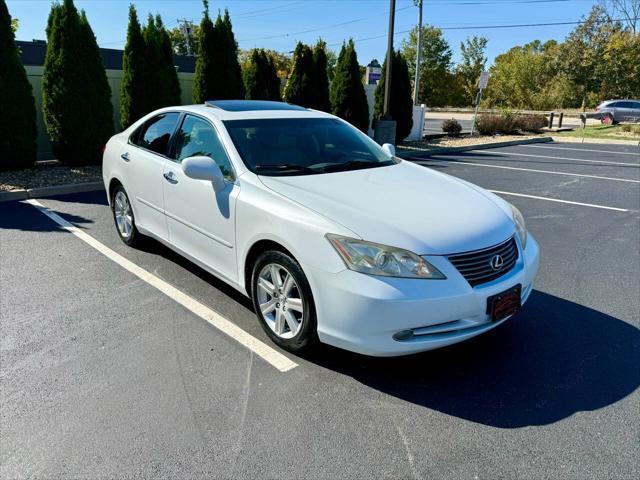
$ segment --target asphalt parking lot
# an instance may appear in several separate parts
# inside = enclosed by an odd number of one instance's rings
[[[0,203],[0,471],[2,478],[188,477],[192,478],[640,478],[640,153],[637,147],[613,145],[538,144],[439,156],[417,161],[428,168],[457,176],[499,193],[523,212],[529,230],[541,245],[542,263],[534,293],[520,314],[489,333],[453,347],[404,358],[386,359],[370,358],[327,347],[306,358],[284,354],[295,366],[284,373],[189,309],[64,228],[27,202]],[[103,191],[44,199],[40,203],[116,254],[203,305],[256,339],[270,344],[254,316],[249,301],[191,263],[152,241],[140,250],[128,249],[117,237]],[[438,205],[415,205],[416,214]]]

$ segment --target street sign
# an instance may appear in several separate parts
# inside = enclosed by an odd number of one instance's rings
[[[482,90],[486,89],[488,83],[489,77],[489,72],[483,71],[480,76],[479,85],[479,89]]]

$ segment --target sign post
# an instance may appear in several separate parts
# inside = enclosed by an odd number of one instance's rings
[[[483,90],[486,89],[488,83],[489,77],[489,72],[483,71],[480,76],[479,83],[479,90],[476,99],[475,111],[474,114],[471,131],[471,136],[475,135],[474,134],[475,128],[477,115],[482,95]]]

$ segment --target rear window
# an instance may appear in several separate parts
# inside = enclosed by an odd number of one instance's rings
[[[140,147],[158,154],[164,155],[168,155],[168,148],[170,139],[176,127],[180,114],[172,112],[158,115],[146,121],[131,137],[131,142]]]

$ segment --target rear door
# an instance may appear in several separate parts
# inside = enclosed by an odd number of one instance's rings
[[[237,274],[235,249],[235,221],[236,201],[239,189],[231,162],[214,126],[205,118],[191,114],[185,114],[175,137],[172,158],[166,161],[165,168],[164,204],[171,243],[187,254],[231,281],[237,281]],[[209,156],[218,164],[225,178],[225,186],[223,190],[216,192],[211,182],[189,178],[182,172],[181,163],[185,158],[201,155]]]
[[[168,230],[164,213],[164,205],[163,190],[164,186],[163,175],[171,138],[176,128],[180,114],[176,112],[170,112],[157,115],[149,119],[130,137],[128,147],[121,157],[125,163],[126,188],[134,205],[134,211],[137,225],[163,239],[168,239]]]

